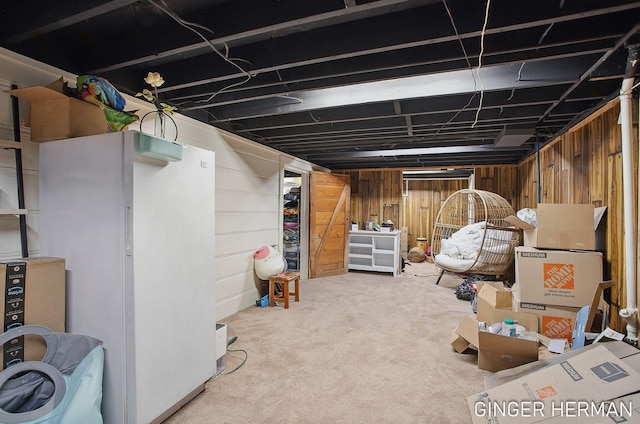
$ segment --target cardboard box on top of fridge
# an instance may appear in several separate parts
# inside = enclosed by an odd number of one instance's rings
[[[596,208],[591,204],[550,204],[540,203],[535,211],[535,226],[515,216],[506,217],[504,220],[523,230],[524,239],[523,246],[551,249],[596,250],[596,231],[607,207]]]
[[[39,142],[108,133],[108,123],[102,110],[95,105],[63,94],[62,89],[62,78],[47,86],[36,86],[7,90],[7,93],[30,102],[29,120],[27,125],[31,127],[31,141]]]
[[[598,418],[602,415],[610,414],[604,422],[618,422],[609,404],[600,409],[603,401],[617,399],[640,390],[640,375],[631,364],[619,358],[603,345],[583,350],[572,356],[560,355],[558,362],[523,375],[505,383],[467,397],[467,401],[471,414],[472,422],[476,424],[497,423],[503,424],[564,423],[568,421],[588,422],[591,417]],[[636,405],[615,403],[614,407],[631,407],[631,414],[637,414]]]
[[[490,371],[497,371],[514,367],[538,360],[538,341],[519,337],[511,337],[479,330],[479,321],[470,317],[466,317],[454,331],[459,337],[478,350],[478,368]],[[491,322],[501,322],[506,318],[513,318],[528,331],[537,332],[537,317],[532,314],[498,309],[494,309],[490,316]],[[459,352],[456,348],[465,345],[457,338],[452,338],[452,346]]]
[[[591,305],[599,284],[603,281],[603,256],[601,252],[589,251],[576,252],[561,250],[545,250],[521,246],[515,248],[515,267],[517,294],[521,302],[534,303],[579,308],[586,305]]]
[[[45,257],[35,257],[10,260],[4,260],[0,262],[0,273],[3,277],[4,282],[0,294],[0,298],[3,321],[3,331],[26,325],[42,325],[56,332],[64,332],[66,304],[65,297],[65,260],[61,258]],[[4,349],[0,349],[2,353],[2,369],[8,365],[25,360],[40,360],[44,355],[46,348],[42,339],[38,336],[29,335],[17,343],[5,345]]]

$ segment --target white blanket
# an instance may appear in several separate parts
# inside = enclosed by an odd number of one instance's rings
[[[436,264],[448,270],[464,272],[469,271],[471,267],[476,271],[492,272],[496,269],[501,269],[504,264],[504,255],[508,253],[514,244],[513,235],[510,231],[487,229],[486,221],[467,225],[452,234],[450,238],[441,240],[441,251],[434,257]],[[499,258],[502,263],[495,264],[495,258]]]

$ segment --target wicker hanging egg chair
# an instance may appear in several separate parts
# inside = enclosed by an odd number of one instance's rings
[[[504,275],[513,263],[515,247],[519,244],[520,234],[517,228],[503,219],[514,214],[513,209],[504,198],[492,192],[469,189],[462,189],[449,196],[440,209],[433,228],[431,245],[433,261],[441,270],[440,278],[445,271],[467,274]]]

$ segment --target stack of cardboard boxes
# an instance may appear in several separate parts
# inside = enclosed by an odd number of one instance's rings
[[[537,226],[532,226],[514,216],[506,219],[524,231],[524,246],[516,247],[515,260],[515,283],[511,290],[505,289],[501,283],[477,284],[477,319],[466,317],[453,332],[451,343],[456,351],[461,352],[470,347],[478,349],[478,367],[490,371],[498,371],[538,360],[539,342],[525,338],[510,337],[481,330],[482,323],[489,325],[502,322],[506,318],[515,319],[526,331],[540,334],[542,339],[567,339],[567,346],[571,342],[577,314],[581,307],[593,304],[603,286],[603,255],[598,249],[603,241],[597,240],[596,230],[605,208],[595,208],[591,205],[541,204],[537,210]]]
[[[507,218],[511,223],[523,229],[524,245],[515,249],[515,261],[514,310],[534,313],[538,316],[539,332],[545,336],[556,339],[564,338],[571,342],[577,312],[584,306],[591,306],[598,295],[603,279],[603,257],[600,236],[596,242],[596,230],[606,208],[595,208],[589,204],[540,204],[536,212],[538,224],[534,227],[515,217]]]

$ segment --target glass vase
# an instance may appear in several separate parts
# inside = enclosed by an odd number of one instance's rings
[[[152,132],[153,136],[167,140],[177,141],[178,131],[176,123],[170,115],[161,110],[155,110],[145,114],[140,121],[140,127],[142,132],[142,124],[146,117],[149,120],[153,119],[153,125]]]
[[[155,115],[154,124],[154,136],[160,138],[165,139],[166,122],[167,122],[166,114],[162,111],[158,111]]]

